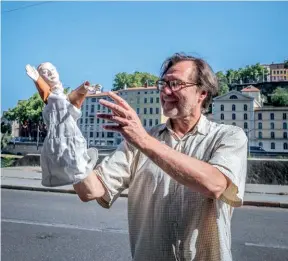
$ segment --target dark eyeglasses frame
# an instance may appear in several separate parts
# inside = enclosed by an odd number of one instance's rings
[[[184,82],[180,80],[172,80],[170,81],[162,79],[160,79],[156,81],[157,90],[160,92],[163,91],[167,86],[172,92],[176,92],[179,91],[184,88],[191,87],[197,85],[198,85],[198,83],[190,82]],[[180,87],[175,88],[175,87],[171,85],[171,82],[177,82],[177,85],[175,85]],[[165,87],[160,88],[159,85],[160,82],[164,82],[166,85],[163,86]]]

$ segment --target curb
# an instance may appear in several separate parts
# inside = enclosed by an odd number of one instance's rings
[[[44,187],[32,187],[26,186],[8,185],[1,185],[1,188],[7,189],[20,190],[34,191],[49,192],[63,193],[72,194],[76,194],[76,192],[72,189],[66,189],[56,188],[50,187],[52,188]],[[288,203],[273,202],[267,201],[244,201],[243,205],[246,206],[268,207],[279,208],[287,208],[288,210]],[[128,193],[124,190],[120,195],[120,197],[128,197]]]
[[[251,206],[266,207],[283,208],[288,208],[288,203],[273,202],[267,201],[269,202],[261,201],[244,201],[244,204],[243,205]]]
[[[8,185],[1,185],[1,188],[5,189],[20,190],[34,191],[47,192],[65,193],[68,194],[76,194],[75,190],[73,189],[66,189],[56,188],[50,187],[52,188],[44,187],[32,187],[26,186]],[[120,195],[120,197],[128,197],[128,193],[126,192],[122,192]]]

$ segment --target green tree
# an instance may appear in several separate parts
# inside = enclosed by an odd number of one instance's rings
[[[228,87],[226,75],[221,71],[220,71],[216,73],[216,76],[218,80],[219,89],[218,94],[220,96],[225,94],[229,92],[229,87]]]
[[[272,94],[271,97],[272,104],[275,106],[288,106],[288,90],[284,89],[286,88],[277,87]]]
[[[4,133],[1,133],[1,150],[3,150],[8,144],[12,137],[11,136],[8,132]]]
[[[288,69],[288,59],[284,60],[284,68],[287,69]]]
[[[156,81],[158,77],[149,73],[145,72],[139,72],[137,71],[132,74],[129,74],[125,72],[123,72],[116,74],[114,79],[113,86],[112,90],[114,91],[122,89],[124,89],[124,88],[126,84],[127,88],[141,87],[147,84],[149,86],[154,86]]]

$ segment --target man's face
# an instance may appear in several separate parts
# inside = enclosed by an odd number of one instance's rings
[[[182,118],[193,115],[196,111],[201,110],[201,104],[204,97],[198,89],[197,85],[189,85],[183,88],[178,91],[174,92],[166,86],[160,94],[161,103],[163,108],[163,112],[165,116],[171,118],[171,119]],[[196,68],[192,61],[182,61],[170,67],[162,79],[169,81],[174,80],[179,80],[183,82],[192,82],[196,77]]]
[[[56,69],[53,65],[49,63],[44,63],[46,64],[43,64],[39,71],[39,72],[42,77],[49,85],[51,84],[55,84],[59,82],[60,81],[59,76],[59,75]]]

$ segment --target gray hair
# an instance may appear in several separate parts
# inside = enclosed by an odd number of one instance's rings
[[[191,77],[191,81],[194,81],[199,89],[207,92],[207,97],[203,100],[202,105],[202,111],[206,111],[211,103],[213,98],[218,94],[218,82],[217,78],[209,64],[205,61],[203,59],[188,55],[184,53],[175,53],[164,61],[161,67],[160,78],[164,77],[169,68],[178,63],[184,61],[190,61],[194,63],[196,67],[196,79],[193,79],[194,73],[189,77]]]

